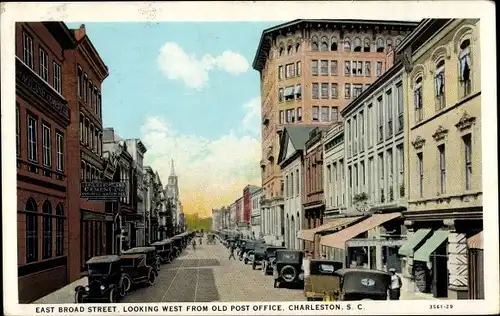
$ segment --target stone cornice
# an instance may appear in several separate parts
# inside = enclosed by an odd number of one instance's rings
[[[473,117],[468,114],[467,111],[464,111],[462,116],[458,122],[459,123],[455,124],[456,128],[460,131],[464,131],[464,130],[468,129],[474,125],[476,120],[476,117]]]
[[[417,136],[414,141],[411,142],[411,143],[415,149],[421,149],[425,144],[426,140],[421,137],[422,136]]]
[[[437,129],[433,135],[431,136],[433,137],[435,141],[440,141],[444,139],[448,133],[448,129],[446,129],[441,125],[439,125]]]

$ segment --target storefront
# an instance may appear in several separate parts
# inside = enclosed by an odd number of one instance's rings
[[[468,267],[469,265],[468,276],[469,283],[468,285],[469,295],[469,299],[484,299],[484,255],[483,236],[483,232],[480,232],[467,240],[468,252]]]
[[[95,256],[107,255],[107,242],[106,233],[109,219],[105,213],[95,212],[87,210],[81,210],[80,229],[81,268],[82,272],[86,270],[86,261]]]

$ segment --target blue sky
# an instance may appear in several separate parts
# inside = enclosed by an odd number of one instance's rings
[[[259,75],[251,66],[262,31],[281,22],[270,22],[220,23],[216,22],[194,23],[185,22],[151,23],[84,23],[88,36],[111,72],[102,85],[104,127],[113,127],[122,138],[141,138],[148,149],[145,162],[160,172],[164,185],[170,172],[170,159],[174,159],[181,189],[181,198],[186,212],[208,215],[211,209],[230,203],[240,196],[246,184],[260,184],[260,90]],[[69,28],[77,28],[83,23],[68,23]]]

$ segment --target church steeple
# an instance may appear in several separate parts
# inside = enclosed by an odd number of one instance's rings
[[[170,176],[176,176],[175,174],[174,161],[172,158],[171,163],[171,172]]]

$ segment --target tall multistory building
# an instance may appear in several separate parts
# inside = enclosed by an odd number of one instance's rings
[[[305,20],[301,19],[289,22],[264,30],[261,37],[253,63],[253,68],[260,72],[262,129],[262,157],[260,164],[262,174],[263,206],[268,207],[273,211],[283,213],[283,193],[284,185],[277,159],[280,136],[284,126],[288,124],[307,124],[328,125],[341,120],[340,112],[344,106],[359,95],[375,80],[386,71],[387,52],[400,44],[404,37],[414,29],[418,22],[342,20]]]
[[[178,227],[180,224],[180,216],[181,208],[179,196],[178,176],[175,174],[174,160],[171,160],[171,172],[168,178],[168,181],[166,186],[167,196],[171,201],[171,209],[172,213],[170,214],[172,218],[172,222],[175,227]]]

